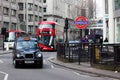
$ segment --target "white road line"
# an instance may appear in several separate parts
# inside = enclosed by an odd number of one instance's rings
[[[52,64],[51,67],[51,68],[55,68]]]
[[[72,72],[79,76],[80,74],[76,72]]]
[[[4,80],[8,80],[8,74],[4,72],[0,71],[0,73],[1,73],[5,75]]]
[[[44,63],[47,61],[43,60],[43,64]]]
[[[2,59],[1,61],[0,59],[0,63],[3,63]]]
[[[54,58],[55,57],[50,57],[46,60],[50,60]]]

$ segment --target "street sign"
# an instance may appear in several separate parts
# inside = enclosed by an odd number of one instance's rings
[[[109,14],[104,14],[104,18],[109,18]]]
[[[79,29],[83,29],[86,28],[86,27],[88,23],[87,24],[87,20],[84,16],[80,16],[76,18],[74,22],[75,26]]]

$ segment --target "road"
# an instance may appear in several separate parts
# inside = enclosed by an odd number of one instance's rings
[[[12,63],[12,54],[8,54],[2,55],[0,57],[0,80],[118,80],[116,79],[111,78],[95,75],[96,74],[91,74],[78,71],[72,70],[56,65],[53,64],[48,61],[48,59],[49,59],[56,56],[55,52],[43,52],[44,60],[44,65],[42,69],[38,68],[36,68],[28,66],[16,69],[14,67]]]

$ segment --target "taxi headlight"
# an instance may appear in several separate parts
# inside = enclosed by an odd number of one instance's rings
[[[22,56],[19,54],[17,54],[16,57],[18,57],[18,58]]]
[[[37,52],[36,55],[38,57],[42,57],[42,54],[39,52]]]
[[[41,57],[42,57],[42,53],[41,55],[40,53],[36,56]]]

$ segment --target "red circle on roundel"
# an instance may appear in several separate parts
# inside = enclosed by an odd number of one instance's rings
[[[82,29],[86,27],[87,26],[86,22],[87,24],[87,20],[84,16],[80,16],[76,18],[75,21],[76,22],[80,21],[80,20],[86,23],[81,25],[79,24],[75,24],[76,27],[80,29]]]

